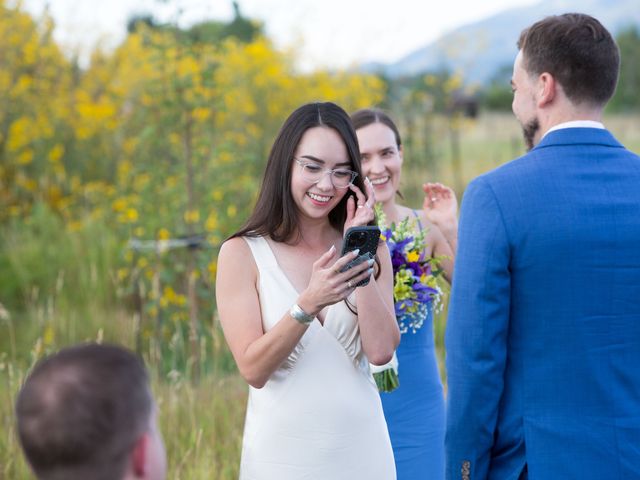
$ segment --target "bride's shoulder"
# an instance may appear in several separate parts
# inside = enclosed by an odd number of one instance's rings
[[[256,276],[257,268],[251,249],[244,237],[234,237],[227,240],[221,245],[217,260],[217,266],[218,276],[233,278],[237,278],[245,276],[252,278]]]
[[[224,241],[220,248],[218,256],[219,261],[227,259],[232,260],[245,257],[251,254],[250,248],[244,237],[234,237]]]

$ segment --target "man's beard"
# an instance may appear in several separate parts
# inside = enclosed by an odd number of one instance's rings
[[[536,117],[522,126],[523,134],[527,149],[529,152],[534,146],[534,138],[540,129],[539,119]]]

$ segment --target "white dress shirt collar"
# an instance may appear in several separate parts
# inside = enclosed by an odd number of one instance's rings
[[[544,134],[542,138],[552,131],[557,130],[568,128],[592,128],[605,129],[604,125],[601,122],[589,120],[578,120],[574,121],[571,121],[558,124],[552,127]]]

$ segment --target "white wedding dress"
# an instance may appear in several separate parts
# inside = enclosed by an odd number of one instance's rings
[[[370,373],[367,359],[362,350],[357,319],[343,301],[327,308],[324,326],[315,319],[292,352],[261,390],[250,387],[244,432],[240,476],[240,480],[392,480],[396,477],[392,450],[377,389]],[[259,290],[263,327],[267,332],[281,319],[298,297],[298,293],[280,268],[268,243],[264,238],[244,237],[250,247],[259,271]]]

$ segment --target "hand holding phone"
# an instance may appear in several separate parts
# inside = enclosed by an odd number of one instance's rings
[[[343,241],[341,256],[343,256],[349,252],[358,249],[359,255],[340,270],[343,272],[365,261],[375,258],[380,235],[380,229],[376,226],[357,226],[355,227],[350,227],[345,234]],[[368,284],[370,280],[370,276],[354,285],[357,286],[364,286]]]

